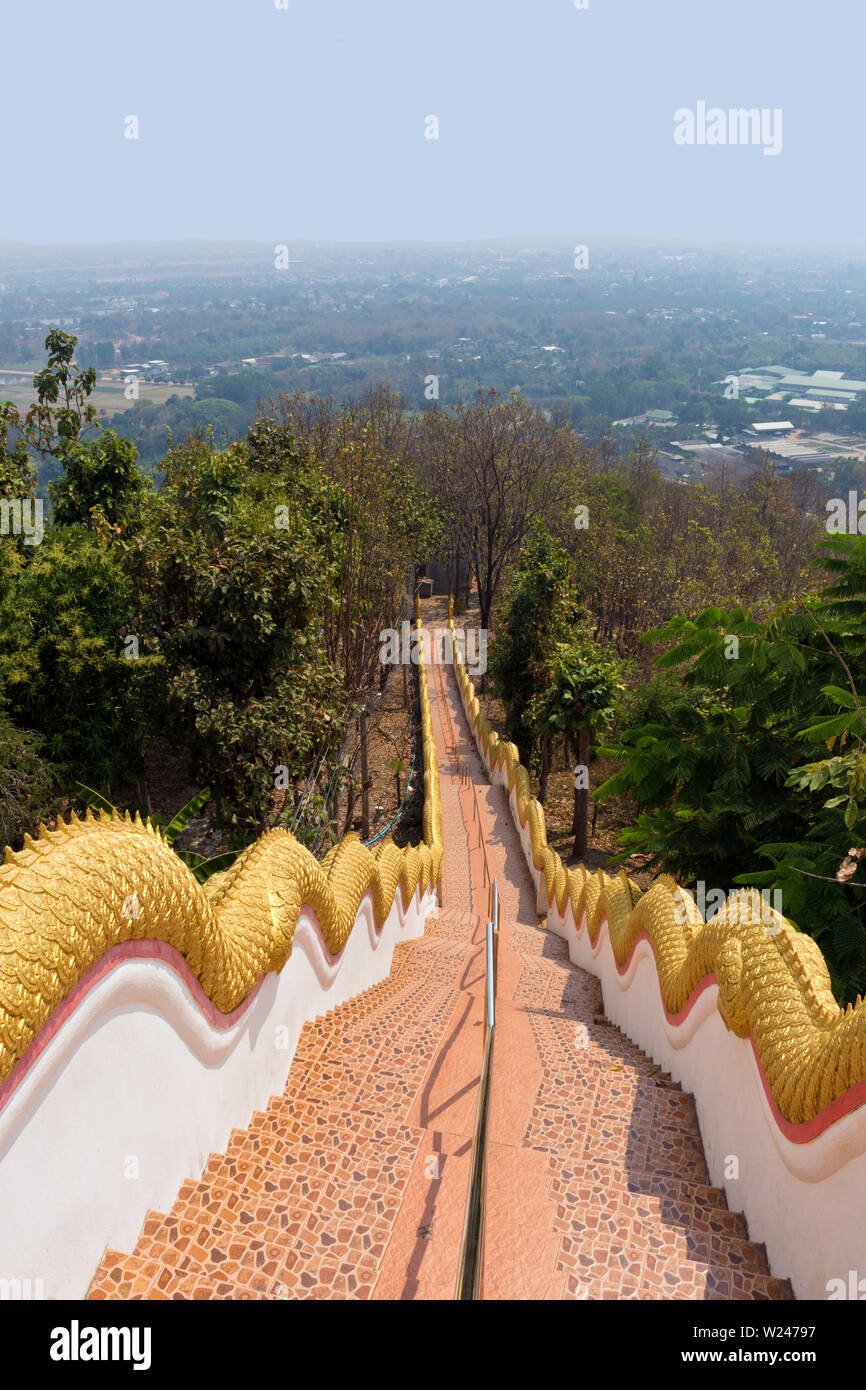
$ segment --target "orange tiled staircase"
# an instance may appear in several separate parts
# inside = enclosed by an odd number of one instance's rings
[[[764,1247],[749,1241],[744,1218],[730,1211],[723,1190],[710,1186],[693,1099],[604,1017],[599,981],[569,963],[566,942],[544,932],[538,956],[527,955],[514,1000],[529,1007],[543,1077],[523,1143],[549,1153],[550,1196],[556,1205],[555,1229],[562,1233],[557,1264],[567,1270],[566,1298],[791,1299],[789,1282],[770,1277]]]
[[[132,1257],[107,1250],[88,1295],[92,1298],[366,1298],[371,1295],[423,1131],[402,1121],[424,1076],[457,993],[457,978],[464,959],[435,948],[448,943],[455,922],[467,914],[439,913],[428,921],[425,939],[397,946],[390,977],[303,1028],[283,1095],[272,1098],[265,1113],[255,1113],[247,1130],[234,1130],[226,1153],[211,1156],[200,1181],[185,1182],[170,1214],[149,1213]]]
[[[170,1214],[150,1213],[131,1257],[108,1250],[90,1288],[90,1298],[371,1298],[387,1257],[390,1261],[385,1296],[452,1297],[458,1257],[456,1241],[436,1286],[402,1276],[401,1239],[392,1240],[413,1172],[424,1152],[425,1127],[407,1122],[418,1095],[436,1069],[462,998],[480,986],[470,963],[476,959],[479,919],[468,911],[435,913],[422,940],[398,946],[390,978],[304,1028],[285,1089],[242,1131],[234,1131],[225,1154],[211,1156],[200,1181],[185,1182]],[[790,1299],[788,1283],[769,1277],[763,1248],[749,1242],[743,1219],[728,1210],[724,1194],[709,1185],[692,1101],[602,1017],[599,983],[569,963],[564,942],[536,927],[514,926],[511,945],[522,967],[508,1007],[530,1021],[541,1078],[516,1155],[526,1200],[506,1204],[512,1222],[539,1225],[537,1249],[553,1252],[545,1296],[571,1298]],[[539,1297],[505,1269],[509,1232],[491,1220],[489,1297]]]

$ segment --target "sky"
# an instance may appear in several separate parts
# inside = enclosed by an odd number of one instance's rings
[[[862,69],[866,6],[846,0],[606,0],[552,0],[137,0],[8,0],[3,17],[4,74],[0,90],[4,173],[0,198],[0,240],[48,243],[196,239],[387,241],[458,241],[524,235],[644,235],[694,240],[857,241],[865,238]],[[740,107],[766,112],[762,144],[734,143],[727,112]],[[712,143],[700,143],[699,103],[717,111]]]

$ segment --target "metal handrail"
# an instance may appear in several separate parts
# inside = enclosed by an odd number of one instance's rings
[[[488,1117],[491,1086],[498,966],[499,900],[498,881],[494,878],[490,884],[491,919],[486,922],[485,955],[485,1021],[482,1065],[473,1142],[470,1177],[455,1298],[459,1301],[481,1300],[483,1289]],[[490,882],[486,851],[482,833],[481,840],[487,881]],[[480,807],[474,782],[473,789],[480,830]]]
[[[499,901],[498,883],[490,872],[477,788],[472,777],[468,761],[457,751],[457,741],[448,701],[443,699],[440,704],[442,733],[446,747],[455,763],[461,786],[471,783],[473,794],[473,818],[478,824],[485,884],[488,888],[488,911],[490,919],[486,924],[485,951],[485,998],[483,1055],[473,1141],[470,1176],[455,1297],[459,1301],[481,1300],[483,1293],[484,1250],[488,1119],[491,1083],[498,969]],[[438,675],[439,690],[444,694],[441,671]]]
[[[478,797],[476,784],[471,781],[474,799],[473,812],[473,821],[477,820],[479,831],[479,843],[482,850],[484,874],[484,885],[488,887],[488,913],[493,916],[493,893],[495,882],[490,872],[485,841],[482,826],[480,803]]]

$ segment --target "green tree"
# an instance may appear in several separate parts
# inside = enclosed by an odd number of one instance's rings
[[[517,744],[527,763],[534,750],[537,731],[529,717],[529,708],[533,700],[547,688],[551,679],[551,665],[559,643],[568,642],[587,615],[573,597],[570,559],[563,545],[552,537],[541,522],[536,521],[532,526],[513,573],[498,617],[495,638],[491,646],[490,669],[494,688],[506,707],[508,738]],[[541,800],[545,800],[549,760],[543,752]]]
[[[527,712],[527,724],[544,739],[552,740],[561,733],[576,764],[572,832],[574,836],[573,854],[579,857],[586,853],[588,838],[589,771],[594,733],[609,727],[615,715],[619,698],[624,689],[620,676],[620,663],[597,646],[586,633],[571,642],[557,644],[549,669],[547,688],[533,698]],[[544,763],[549,766],[549,755]]]
[[[33,376],[38,398],[22,419],[15,405],[6,402],[0,420],[0,488],[3,484],[4,458],[20,471],[28,448],[45,460],[55,460],[63,470],[59,479],[51,485],[50,492],[59,524],[81,523],[89,528],[99,525],[104,517],[114,527],[127,520],[143,493],[145,483],[137,467],[135,446],[112,431],[103,431],[96,421],[96,411],[89,399],[96,381],[95,368],[80,368],[73,360],[78,339],[54,328],[44,340],[48,356],[47,366]],[[12,456],[5,442],[11,428],[20,434]],[[94,439],[87,441],[85,436],[94,423],[98,433]]]
[[[87,427],[96,420],[96,411],[89,399],[96,381],[95,368],[81,369],[73,361],[78,339],[54,328],[47,335],[44,346],[48,353],[47,366],[34,375],[34,387],[37,392],[37,402],[28,409],[24,421],[24,433],[28,443],[43,457],[51,455],[61,458],[67,445],[79,439]]]
[[[861,537],[831,537],[818,561],[832,576],[819,598],[781,605],[764,617],[749,610],[708,609],[694,621],[681,616],[648,637],[668,644],[657,664],[680,673],[685,695],[673,698],[663,718],[625,731],[616,746],[604,751],[624,759],[624,766],[597,791],[600,798],[631,791],[642,814],[620,838],[624,853],[649,853],[652,865],[687,881],[698,879],[726,891],[738,883],[780,891],[785,917],[820,941],[838,995],[849,999],[866,988],[866,886],[856,851],[863,847],[866,774],[860,741],[865,736],[859,700],[866,676],[866,546]],[[830,757],[814,762],[815,743],[830,743]],[[840,866],[848,860],[851,871],[838,878]]]
[[[0,716],[0,764],[3,768],[3,778],[0,784],[0,847],[20,848],[25,833],[35,833],[40,823],[48,818],[52,808],[52,796],[55,780],[54,771],[41,755],[41,741],[33,733],[18,729],[6,718]]]
[[[144,688],[152,673],[153,663],[128,657],[134,649],[127,644],[132,593],[114,550],[97,536],[58,528],[48,532],[39,547],[19,547],[9,539],[0,540],[0,701],[14,724],[40,735],[43,753],[67,784],[76,778],[101,788],[115,779],[126,781],[141,775],[145,743]]]
[[[80,523],[92,528],[101,517],[116,528],[130,521],[145,491],[145,482],[137,465],[137,451],[131,441],[118,437],[114,431],[101,431],[97,438],[86,445],[71,441],[63,450],[64,473],[49,489],[53,505],[55,521],[61,525]]]
[[[0,498],[32,498],[35,491],[36,477],[25,442],[20,431],[20,420],[16,408],[10,403],[0,404]],[[15,437],[14,442],[10,442],[10,431]]]
[[[260,436],[220,453],[200,437],[172,450],[164,462],[165,482],[159,494],[146,502],[140,531],[123,543],[126,564],[136,589],[136,630],[143,634],[146,650],[162,655],[162,669],[153,715],[177,745],[190,749],[194,776],[212,790],[216,822],[226,831],[231,848],[246,843],[272,819],[274,793],[284,767],[289,787],[296,785],[318,750],[340,745],[346,712],[342,681],[326,651],[322,622],[333,592],[335,573],[324,542],[332,513],[342,505],[338,490],[288,440],[285,451],[263,450]]]

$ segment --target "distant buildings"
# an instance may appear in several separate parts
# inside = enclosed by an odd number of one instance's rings
[[[740,393],[748,393],[749,398],[782,402],[802,408],[833,406],[845,409],[862,395],[866,395],[866,381],[846,378],[843,372],[818,370],[810,374],[801,373],[780,364],[757,368],[745,368],[737,374]]]
[[[761,438],[769,438],[782,437],[792,432],[795,427],[792,422],[783,421],[781,422],[764,422],[752,424],[747,428],[746,433]]]
[[[146,362],[124,365],[120,370],[122,376],[135,376],[151,381],[169,381],[169,365],[167,361],[162,359],[152,359]]]
[[[340,351],[338,352],[314,352],[310,353],[306,352],[293,353],[292,358],[299,358],[304,361],[309,365],[317,365],[321,363],[332,363],[345,360],[347,356],[346,352]]]
[[[677,418],[673,412],[663,410],[653,409],[636,416],[613,421],[613,426],[625,428],[643,425],[662,428],[674,425]]]

